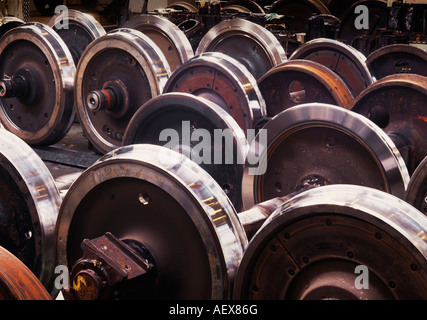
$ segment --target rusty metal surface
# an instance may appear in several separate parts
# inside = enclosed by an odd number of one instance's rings
[[[51,300],[52,298],[34,274],[16,257],[4,248],[0,247],[0,300]]]
[[[258,85],[266,104],[268,117],[273,117],[282,111],[299,104],[315,102],[333,104],[347,109],[351,108],[351,104],[353,100],[353,96],[351,92],[340,77],[328,68],[316,62],[300,59],[302,60],[290,60],[273,68],[258,80]]]
[[[389,45],[379,48],[368,56],[366,62],[373,76],[378,80],[390,75],[399,73],[408,74],[418,74],[423,76],[427,76],[427,52],[420,48],[407,44],[392,44],[394,45]]]
[[[427,146],[425,142],[427,138],[427,116],[424,104],[427,94],[427,78],[416,74],[395,74],[386,77],[376,82],[361,93],[353,102],[351,110],[360,114],[370,119],[385,131],[394,141],[396,145],[400,148],[406,164],[411,174],[421,162],[427,154]]]
[[[427,229],[427,219],[414,208],[402,200],[380,191],[360,186],[338,185],[314,188],[299,195],[286,202],[271,215],[251,241],[242,260],[235,282],[234,299],[244,299],[276,300],[283,299],[319,299],[323,300],[350,299],[427,299],[427,245],[425,234],[419,231]],[[356,287],[358,273],[354,271],[359,264],[365,266],[369,273],[369,290],[361,290]]]
[[[298,48],[289,58],[289,60],[300,59],[315,61],[327,67],[340,76],[354,96],[355,97],[374,82],[371,74],[368,69],[365,56],[352,47],[335,40],[322,38],[309,41]]]
[[[252,74],[237,60],[220,52],[209,52],[200,54],[182,65],[171,75],[164,87],[164,93],[173,92],[181,92],[190,93],[196,96],[204,98],[216,104],[230,114],[240,127],[246,133],[248,129],[253,129],[257,121],[266,116],[266,108],[264,99]]]

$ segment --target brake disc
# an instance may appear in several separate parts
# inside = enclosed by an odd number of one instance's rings
[[[406,191],[405,197],[405,201],[406,201],[412,205],[424,214],[427,215],[427,155],[423,160],[418,166],[412,175]]]
[[[246,235],[229,200],[220,187],[205,171],[188,158],[176,152],[160,146],[138,144],[121,148],[106,155],[81,175],[71,187],[64,199],[59,213],[56,233],[57,263],[71,268],[82,255],[80,245],[84,239],[94,239],[108,232],[114,235],[123,243],[146,255],[146,259],[153,265],[144,277],[143,283],[138,286],[131,298],[162,299],[226,299],[230,297],[232,284],[237,267],[247,243]],[[117,288],[116,298],[125,295],[126,283]],[[79,291],[84,284],[79,281],[75,291]]]
[[[290,23],[291,27],[291,33],[305,33],[308,19],[314,14],[330,14],[328,8],[319,0],[280,0],[273,3],[271,7],[270,12],[291,17],[294,17]]]
[[[273,117],[282,111],[299,104],[314,102],[326,103],[336,105],[348,109],[351,107],[353,96],[351,92],[340,77],[328,68],[316,62],[308,60],[289,60],[289,61],[277,66],[273,68],[258,80],[258,85],[266,104],[268,117]]]
[[[392,139],[400,151],[405,160],[407,166],[411,174],[427,154],[427,145],[423,142],[426,140],[427,124],[427,118],[425,112],[424,102],[427,95],[427,78],[416,74],[394,74],[386,77],[376,82],[360,94],[353,102],[352,111],[359,113],[371,120],[383,129]]]
[[[293,107],[282,112],[268,122],[263,128],[267,133],[267,140],[265,149],[260,155],[256,166],[246,164],[242,184],[242,195],[244,208],[249,208],[255,204],[277,197],[287,195],[310,186],[318,186],[334,184],[352,184],[365,186],[381,190],[403,198],[409,179],[409,174],[402,158],[394,145],[385,133],[366,118],[353,112],[336,106],[317,103],[312,103]],[[248,156],[253,152],[255,147],[251,146]]]
[[[164,88],[164,92],[184,92],[208,99],[218,105],[231,115],[245,132],[249,129],[252,129],[257,121],[266,115],[265,103],[255,79],[242,64],[233,58],[218,52],[208,52],[195,57],[188,61],[175,71],[168,80]]]
[[[243,131],[231,116],[211,101],[185,93],[165,93],[149,101],[138,110],[130,122],[124,137],[124,145],[141,143],[159,145],[166,145],[170,148],[180,152],[199,164],[223,189],[238,212],[242,209],[241,190],[241,183],[245,159],[248,145]]]
[[[131,28],[142,32],[150,38],[161,49],[165,56],[172,72],[178,67],[194,56],[194,52],[190,43],[183,31],[178,28],[175,24],[163,17],[152,15],[139,15],[126,22],[123,26],[125,28]]]
[[[0,117],[4,127],[31,145],[46,145],[53,144],[61,140],[67,133],[71,126],[75,115],[73,95],[75,66],[69,50],[63,41],[51,28],[39,23],[33,23],[16,27],[4,35],[0,44],[0,73],[2,77],[0,84]]]
[[[0,247],[0,300],[52,300],[49,294],[43,286],[30,270],[18,259],[12,254],[4,248]]]
[[[358,51],[352,47],[335,40],[323,38],[321,39],[314,39],[304,44],[294,51],[289,60],[300,59],[310,60],[321,64],[327,67],[341,77],[341,78],[355,97],[374,82],[365,61],[366,57]]]
[[[263,27],[247,20],[237,18],[235,19],[222,21],[209,30],[202,39],[199,44],[195,54],[198,55],[205,52],[220,52],[228,55],[234,58],[244,65],[253,75],[257,80],[270,69],[275,66],[287,60],[285,51],[280,43],[272,33]]]
[[[417,210],[402,200],[381,191],[360,186],[344,185],[335,185],[316,188],[304,192],[294,197],[271,215],[249,244],[237,273],[234,290],[234,299],[328,299],[388,299],[427,299],[427,244],[425,236],[427,229],[427,219]]]
[[[129,121],[138,108],[142,106],[145,102],[160,94],[170,74],[170,70],[164,55],[154,42],[145,35],[138,31],[124,28],[114,30],[90,43],[80,59],[76,72],[75,95],[77,115],[87,138],[97,152],[104,153],[121,146],[123,136]]]
[[[63,11],[53,16],[48,20],[47,25],[54,29],[64,41],[68,47],[72,55],[75,65],[77,66],[79,59],[88,45],[94,40],[106,34],[105,30],[97,20],[92,16],[73,9],[68,9],[67,11]]]
[[[58,292],[53,286],[54,254],[54,231],[57,214],[62,200],[51,175],[46,166],[33,150],[23,141],[8,131],[0,128],[0,245],[9,251],[24,263],[48,290],[53,295]]]
[[[405,73],[418,74],[423,76],[427,76],[427,53],[422,49],[411,45],[403,44],[394,44],[379,48],[368,56],[366,62],[373,75],[378,80],[390,75],[398,73]]]
[[[0,18],[0,38],[8,31],[14,28],[23,24],[24,24],[24,21],[18,18],[14,17],[4,17]]]

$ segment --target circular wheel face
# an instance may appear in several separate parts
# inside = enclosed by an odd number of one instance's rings
[[[266,29],[256,24],[246,20],[240,19],[233,19],[221,22],[209,30],[200,42],[196,51],[196,55],[206,52],[220,52],[228,55],[234,58],[244,65],[255,78],[258,79],[269,70],[273,67],[287,60],[284,49],[274,35]]]
[[[413,74],[395,74],[384,78],[376,82],[360,94],[353,102],[352,111],[359,113],[373,121],[387,133],[393,139],[396,137],[404,141],[409,147],[404,146],[406,150],[401,151],[402,155],[406,152],[405,159],[409,171],[411,174],[414,170],[427,154],[427,146],[424,142],[426,138],[427,126],[427,119],[425,115],[424,101],[427,95],[427,78],[425,77]]]
[[[427,244],[424,233],[427,228],[427,219],[411,206],[397,198],[384,192],[360,186],[337,185],[316,188],[306,191],[286,202],[266,221],[250,243],[245,253],[236,278],[234,294],[235,299],[372,299],[427,299]]]
[[[151,100],[140,108],[130,122],[124,138],[125,145],[140,143],[160,145],[165,145],[174,150],[178,151],[187,156],[202,167],[224,190],[238,212],[242,209],[241,190],[241,182],[246,153],[248,147],[244,133],[232,117],[218,106],[208,100],[185,93],[166,93]]]
[[[306,33],[306,25],[309,18],[314,14],[330,14],[328,8],[319,0],[282,0],[274,2],[270,10],[271,13],[276,13],[282,15],[293,16],[294,18],[290,23],[292,33]]]
[[[419,165],[412,175],[405,196],[405,200],[416,208],[424,214],[427,215],[427,155]]]
[[[245,131],[253,128],[256,122],[266,114],[265,102],[258,88],[256,81],[243,65],[236,60],[224,54],[216,52],[205,53],[195,57],[184,64],[172,74],[165,86],[164,92],[183,92],[190,93],[196,96],[205,98],[213,102],[222,108],[233,117],[240,127]]]
[[[165,18],[151,15],[138,15],[125,23],[123,27],[128,28],[135,29],[147,35],[161,49],[165,56],[172,72],[182,64],[194,56],[194,52],[190,43],[183,31],[178,28],[175,24]]]
[[[81,175],[71,187],[65,198],[59,214],[56,232],[57,262],[71,267],[81,255],[80,245],[84,239],[91,239],[110,232],[123,241],[135,241],[145,246],[151,253],[156,268],[151,275],[152,280],[139,290],[140,298],[161,299],[225,299],[231,295],[231,284],[244,249],[247,244],[247,239],[230,202],[219,186],[206,172],[185,156],[163,147],[139,144],[121,148],[108,154]]]
[[[366,62],[373,75],[378,80],[390,75],[398,73],[403,73],[418,74],[423,76],[427,76],[427,53],[420,48],[404,44],[395,44],[382,47],[378,49],[369,55]]]
[[[300,59],[310,60],[321,64],[327,67],[341,77],[341,78],[355,97],[362,91],[374,82],[365,62],[366,58],[354,48],[332,39],[316,39],[308,42],[298,48],[289,59],[291,60]]]
[[[51,28],[38,23],[22,25],[11,30],[3,37],[0,46],[0,73],[3,77],[0,95],[0,118],[6,129],[12,132],[29,144],[33,145],[42,144],[46,145],[56,143],[66,135],[71,126],[75,115],[73,95],[75,67],[71,54],[63,41]]]
[[[1,18],[0,19],[0,38],[8,31],[14,28],[23,24],[24,24],[24,21],[15,17],[3,17]]]
[[[249,208],[255,204],[280,196],[284,196],[313,185],[346,184],[362,185],[385,191],[403,198],[409,179],[409,175],[403,160],[395,146],[382,130],[364,117],[350,111],[335,106],[315,103],[297,106],[282,112],[267,123],[263,128],[267,133],[267,147],[260,157],[260,171],[259,175],[250,172],[251,166],[247,165],[245,169],[242,185],[244,207]],[[251,146],[248,157],[253,151]]]
[[[147,101],[161,93],[170,73],[169,67],[162,52],[147,36],[136,30],[122,28],[113,31],[93,41],[87,48],[81,58],[77,68],[75,97],[76,101],[77,114],[85,134],[96,150],[102,154],[121,146],[124,133],[131,118],[138,108]]]
[[[17,137],[4,129],[0,129],[0,241],[0,245],[12,253],[26,265],[39,279],[46,288],[53,293],[55,290],[53,286],[54,252],[53,248],[55,223],[61,201],[59,192],[49,171],[42,161],[27,144]]]
[[[94,40],[106,34],[106,32],[99,22],[94,18],[92,16],[75,10],[70,9],[53,16],[47,23],[47,25],[53,28],[57,32],[67,45],[73,57],[75,65],[77,65],[80,58],[87,46]]]
[[[351,107],[353,96],[351,92],[340,77],[331,70],[319,63],[307,60],[291,60],[273,68],[258,80],[258,85],[266,104],[268,117],[273,117],[282,111],[299,104],[318,102],[336,105],[348,109]]]
[[[50,295],[39,281],[34,275],[22,262],[6,249],[0,247],[0,300],[51,300]]]

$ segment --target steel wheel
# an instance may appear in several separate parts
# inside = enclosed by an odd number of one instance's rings
[[[370,119],[386,132],[399,148],[408,168],[411,174],[427,154],[427,146],[424,142],[426,138],[427,126],[424,104],[427,94],[427,78],[425,77],[413,74],[394,74],[386,77],[376,82],[365,90],[353,101],[352,110]]]
[[[424,214],[427,215],[427,155],[419,165],[412,175],[405,195],[405,200],[416,208]]]
[[[24,24],[24,21],[18,18],[14,17],[4,17],[0,18],[0,38],[8,31],[14,28],[23,24]]]
[[[281,113],[268,122],[263,128],[267,133],[267,145],[259,157],[259,163],[255,166],[246,165],[242,184],[243,201],[245,209],[249,208],[255,204],[280,196],[284,196],[311,186],[338,184],[351,184],[367,186],[387,192],[403,198],[409,179],[409,175],[403,160],[395,146],[383,131],[364,117],[343,108],[324,104],[314,103],[293,107]],[[251,146],[249,153],[253,153],[255,149]]]
[[[255,79],[247,70],[243,65],[233,58],[218,52],[212,52],[199,55],[188,61],[175,71],[171,76],[165,86],[164,93],[171,92],[184,92],[208,99],[222,108],[231,115],[244,131],[254,128],[255,123],[260,119],[266,115],[265,102],[259,90]]]
[[[291,60],[273,68],[258,80],[258,85],[266,104],[268,117],[273,117],[282,111],[299,104],[314,102],[326,103],[336,105],[348,109],[350,108],[353,99],[353,95],[340,77],[332,71],[319,63],[307,60]]]
[[[9,251],[24,263],[39,279],[44,286],[54,295],[58,291],[53,287],[54,253],[54,231],[56,219],[61,201],[60,194],[50,173],[45,165],[33,150],[19,138],[4,129],[0,129],[0,156],[1,160],[0,173],[1,177],[0,182],[0,245]]]
[[[427,76],[427,54],[423,49],[404,44],[394,44],[379,48],[368,56],[366,62],[374,77],[378,80],[390,75],[398,73],[405,73],[418,74],[423,76]]]
[[[109,232],[128,243],[138,243],[140,247],[145,247],[150,253],[155,269],[143,287],[139,287],[133,297],[155,299],[228,299],[231,294],[231,287],[237,267],[247,242],[246,237],[231,203],[222,190],[206,172],[185,156],[163,147],[141,144],[123,147],[108,154],[81,175],[71,187],[64,200],[60,210],[56,232],[57,263],[72,267],[81,255],[80,245],[84,239],[92,239]]]
[[[216,25],[208,31],[199,44],[195,54],[198,55],[205,52],[220,52],[228,55],[234,58],[243,64],[252,74],[257,80],[270,69],[275,66],[287,60],[285,51],[274,35],[266,29],[256,24],[246,20],[240,19],[233,19],[231,20],[226,20]]]
[[[414,208],[402,200],[381,191],[360,186],[337,185],[320,187],[306,191],[286,202],[266,221],[250,243],[245,253],[237,274],[233,298],[240,299],[393,299],[427,299],[427,243],[424,235],[427,229],[427,218]],[[358,289],[357,284],[360,271],[356,273],[357,266],[365,267],[364,274],[369,277],[369,281],[364,281],[365,289]]]
[[[121,146],[123,136],[129,121],[138,108],[142,106],[145,102],[160,94],[170,74],[170,70],[163,53],[147,36],[136,30],[123,28],[114,30],[90,43],[80,60],[76,72],[75,95],[77,114],[86,136],[98,152],[105,153]]]
[[[165,56],[172,72],[178,67],[194,56],[194,52],[190,43],[183,31],[179,29],[176,25],[165,18],[152,15],[138,15],[125,23],[122,27],[134,29],[140,31],[149,37],[161,49]]]
[[[23,263],[12,254],[4,248],[0,247],[0,300],[51,300],[50,295],[39,281]]]
[[[316,39],[308,42],[299,47],[291,56],[288,60],[301,59],[310,60],[321,64],[327,67],[341,77],[341,78],[355,97],[374,82],[365,62],[366,58],[354,48],[332,39]]]
[[[149,101],[138,110],[130,122],[124,138],[124,145],[145,143],[143,144],[166,145],[166,140],[160,141],[161,133],[165,130],[175,130],[179,137],[172,146],[172,141],[168,141],[169,148],[178,151],[187,156],[200,165],[224,190],[238,212],[242,209],[241,190],[241,182],[246,154],[248,147],[244,132],[238,125],[233,118],[217,105],[205,99],[184,93],[166,93]],[[218,131],[225,134],[225,143],[221,143],[217,137]],[[198,132],[206,134],[201,141],[199,136],[193,138],[193,134]]]
[[[75,115],[73,95],[75,68],[70,52],[64,42],[51,28],[39,23],[27,24],[14,28],[4,35],[0,44],[0,73],[5,77],[0,82],[0,100],[1,108],[0,117],[4,127],[31,145],[46,145],[53,144],[61,140],[67,133],[70,128]]]
[[[64,11],[52,17],[47,23],[47,25],[54,29],[64,41],[68,47],[72,55],[75,65],[77,65],[80,58],[87,46],[94,40],[106,34],[106,32],[98,21],[90,15],[71,9],[70,9],[65,12]],[[68,27],[66,28],[62,25],[66,22],[68,23]]]

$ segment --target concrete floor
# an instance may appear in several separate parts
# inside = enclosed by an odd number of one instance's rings
[[[77,179],[80,174],[100,158],[100,155],[89,149],[89,143],[87,139],[83,134],[81,127],[79,123],[73,123],[73,125],[65,138],[56,144],[48,147],[35,147],[34,150],[42,159],[51,173],[62,196],[64,196],[72,183]]]

